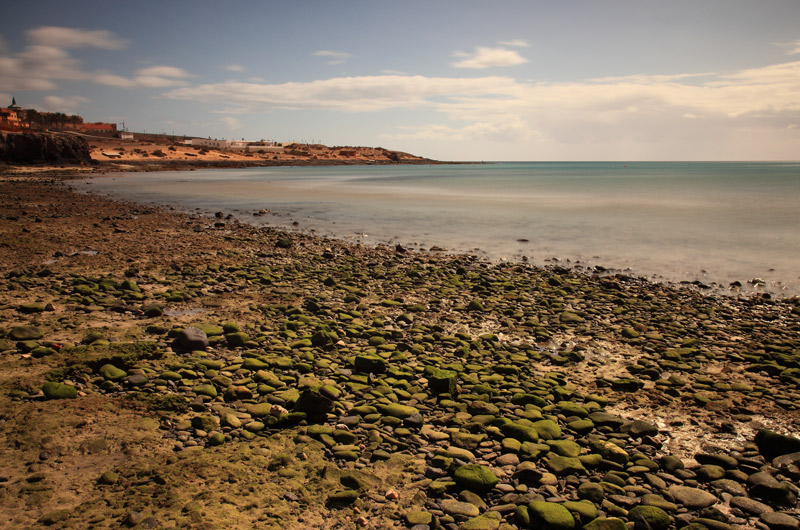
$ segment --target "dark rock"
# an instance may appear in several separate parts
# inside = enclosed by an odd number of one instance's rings
[[[797,502],[797,497],[790,487],[788,483],[781,482],[771,475],[764,472],[760,472],[754,474],[749,477],[747,483],[749,490],[751,496],[764,501],[772,506],[792,506]]]
[[[71,164],[92,163],[88,144],[84,138],[65,134],[24,132],[25,133],[5,133],[0,136],[0,161],[21,164],[68,163]]]
[[[658,434],[658,429],[655,425],[639,420],[635,420],[624,424],[620,427],[620,432],[627,433],[634,437],[640,438],[646,436],[654,436]]]
[[[175,341],[178,347],[183,351],[204,350],[208,347],[209,343],[206,333],[197,327],[187,327],[179,332]]]
[[[295,405],[294,410],[298,412],[304,412],[310,417],[317,418],[325,415],[333,409],[333,401],[320,393],[312,390],[305,390],[298,399]]]
[[[762,455],[770,460],[776,457],[796,452],[800,452],[800,439],[795,437],[782,435],[767,429],[762,429],[755,435],[755,441]]]
[[[37,340],[43,338],[43,332],[36,326],[30,326],[26,325],[24,326],[16,326],[11,329],[8,336],[12,340],[19,341]]]

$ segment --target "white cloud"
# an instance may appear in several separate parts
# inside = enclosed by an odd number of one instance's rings
[[[227,116],[222,118],[220,119],[227,127],[230,131],[235,131],[243,128],[242,122],[237,118],[231,116]]]
[[[314,56],[328,58],[329,60],[325,64],[334,65],[341,64],[352,57],[352,55],[346,52],[337,51],[331,50],[318,50],[313,53]]]
[[[305,109],[350,112],[379,112],[392,109],[424,109],[440,114],[413,128],[387,129],[386,139],[400,141],[406,148],[436,141],[438,145],[452,145],[454,150],[479,147],[484,140],[509,150],[512,144],[520,151],[529,148],[543,149],[545,159],[574,159],[578,154],[599,159],[626,158],[724,158],[728,156],[786,158],[798,131],[787,127],[797,121],[800,110],[797,88],[800,84],[800,61],[719,74],[705,73],[699,74],[643,75],[559,83],[527,82],[504,76],[464,77],[437,77],[390,75],[333,78],[313,81],[274,84],[229,82],[176,88],[165,93],[165,97],[214,103],[222,100],[244,112]]]
[[[80,59],[72,55],[71,49],[90,47],[112,50],[119,50],[125,48],[129,42],[105,30],[86,30],[58,27],[41,27],[26,32],[32,44],[27,46],[19,53],[0,56],[0,85],[6,90],[53,90],[58,88],[57,82],[63,80],[92,82],[103,85],[125,88],[161,88],[184,85],[191,74],[178,67],[161,65],[142,68],[136,71],[135,75],[128,77],[105,71],[89,71],[85,69]]]
[[[488,95],[509,96],[508,91],[517,85],[512,78],[498,77],[468,78],[432,78],[421,76],[404,76],[390,75],[383,76],[343,77],[317,81],[274,84],[243,83],[234,81],[175,89],[164,95],[172,98],[213,102],[223,99],[230,103],[266,110],[273,109],[303,109],[314,108],[356,112],[385,110],[395,108],[438,107],[434,99],[449,101],[470,96],[481,97]]]
[[[246,71],[246,70],[245,66],[237,64],[229,64],[231,65],[226,65],[224,68],[229,71],[236,72],[242,72]]]
[[[61,48],[74,48],[93,47],[111,50],[121,50],[127,48],[129,44],[128,40],[119,38],[109,31],[103,30],[91,30],[62,27],[49,26],[36,28],[28,31],[27,35],[30,40],[36,44]]]
[[[800,54],[800,39],[789,45],[790,49],[788,53],[791,55]]]
[[[498,42],[498,44],[505,46],[516,47],[528,47],[529,45],[527,42],[522,40],[517,39],[515,40]]]
[[[454,56],[465,58],[452,64],[455,68],[483,69],[493,67],[504,67],[518,65],[529,61],[523,57],[515,50],[511,50],[503,48],[476,47],[472,55],[461,52],[457,52]]]
[[[90,100],[81,96],[66,96],[64,97],[51,95],[44,98],[44,103],[43,110],[47,111],[60,112],[68,114],[73,114],[77,113],[78,109],[86,103],[90,102]]]
[[[170,66],[152,66],[138,70],[138,74],[142,76],[153,76],[171,78],[186,78],[192,76],[188,72],[181,68]]]

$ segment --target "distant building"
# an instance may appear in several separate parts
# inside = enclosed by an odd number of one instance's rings
[[[16,100],[12,96],[12,102],[10,106],[5,108],[0,108],[0,128],[11,131],[16,131],[30,127],[24,117],[25,114],[22,108],[16,104]]]
[[[125,141],[130,140],[130,141],[134,140],[134,136],[133,133],[127,132],[122,132],[120,135],[121,140]]]
[[[84,123],[79,126],[83,132],[88,132],[106,134],[115,134],[117,131],[117,125],[109,123],[95,122],[97,123]]]
[[[220,149],[224,149],[229,148],[231,144],[230,140],[205,139],[199,138],[195,138],[186,141],[188,145],[208,147]]]

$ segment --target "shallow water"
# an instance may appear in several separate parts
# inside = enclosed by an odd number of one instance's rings
[[[586,267],[596,265],[665,281],[697,281],[724,286],[757,278],[767,281],[766,289],[782,296],[800,295],[800,164],[792,163],[504,163],[475,165],[261,168],[125,174],[94,179],[79,184],[82,188],[142,202],[175,206],[187,211],[232,213],[243,222],[295,228],[366,244],[397,243],[413,248],[442,247],[452,251],[468,251],[493,259],[527,259],[538,264],[552,263],[552,258]],[[271,211],[266,216],[251,215],[263,208]]]

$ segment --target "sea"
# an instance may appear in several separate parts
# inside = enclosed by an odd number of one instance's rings
[[[732,294],[766,292],[778,297],[800,296],[800,162],[502,162],[475,164],[303,167],[282,167],[109,174],[76,183],[79,189],[149,204],[171,206],[182,211],[212,216],[216,212],[234,216],[242,223],[283,228],[368,245],[399,245],[406,249],[473,254],[488,261],[524,262],[540,266],[557,266],[604,274],[618,273]]]

